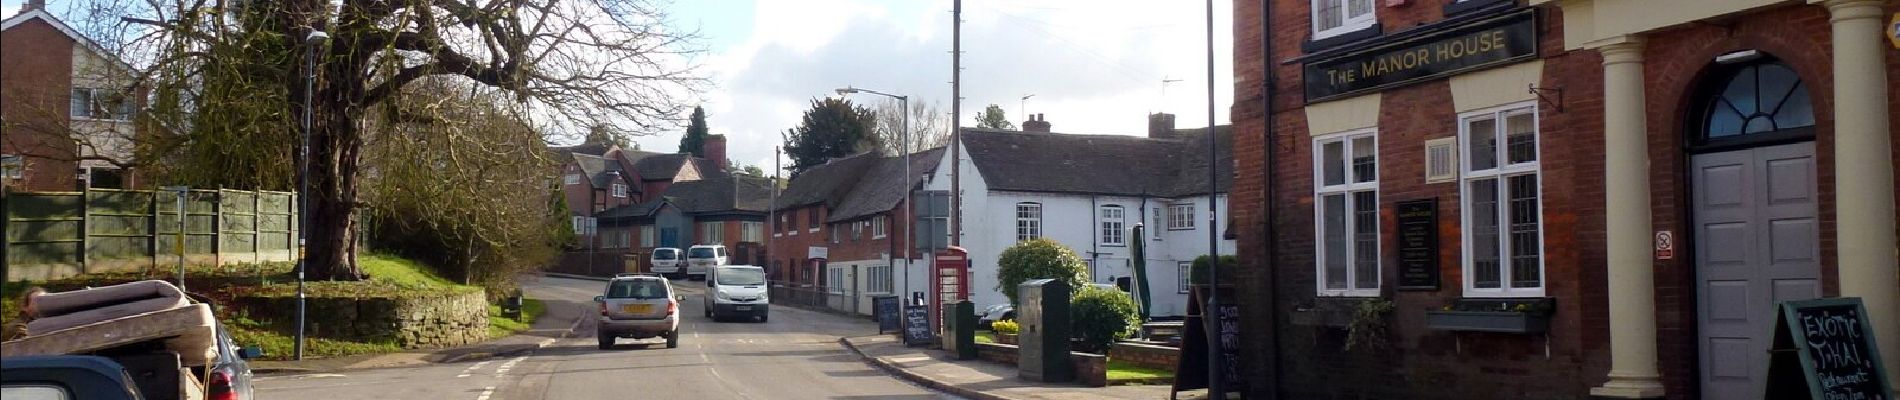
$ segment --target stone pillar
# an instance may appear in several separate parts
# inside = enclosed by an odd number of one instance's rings
[[[1890,116],[1883,30],[1883,0],[1828,0],[1811,2],[1825,5],[1831,17],[1833,59],[1835,200],[1837,217],[1836,238],[1840,296],[1862,298],[1869,315],[1865,317],[1883,354],[1879,356],[1888,367],[1888,381],[1900,382],[1900,346],[1900,261],[1897,251],[1894,164],[1891,149]]]
[[[1603,58],[1604,72],[1605,197],[1611,357],[1611,367],[1606,384],[1591,390],[1593,396],[1616,398],[1660,398],[1664,393],[1657,367],[1657,336],[1654,297],[1654,258],[1651,244],[1652,224],[1642,53],[1642,42],[1636,37],[1622,37],[1596,45]]]

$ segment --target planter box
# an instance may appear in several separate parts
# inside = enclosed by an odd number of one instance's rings
[[[996,343],[1001,344],[1015,345],[1018,344],[1018,334],[1013,334],[995,333],[994,336]]]
[[[1521,312],[1501,311],[1427,311],[1427,328],[1437,330],[1511,333],[1521,333],[1528,334],[1543,333],[1548,330],[1549,320],[1548,315],[1535,315]]]

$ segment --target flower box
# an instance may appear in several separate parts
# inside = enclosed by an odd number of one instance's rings
[[[1549,315],[1510,311],[1427,311],[1427,328],[1437,330],[1512,333],[1529,334],[1544,333],[1549,329]]]
[[[1014,345],[1018,344],[1018,334],[1014,334],[996,333],[994,336],[995,342],[999,344],[1005,344]]]

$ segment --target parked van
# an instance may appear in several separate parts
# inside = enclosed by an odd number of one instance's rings
[[[761,322],[767,322],[769,317],[768,287],[764,268],[756,266],[717,266],[712,268],[706,279],[707,285],[703,300],[705,316],[716,321],[737,318],[751,319],[755,318]]]
[[[693,279],[704,279],[713,267],[727,265],[729,261],[729,257],[726,247],[722,245],[696,245],[688,248],[686,258],[687,266],[686,274]]]
[[[663,247],[659,248],[655,248],[651,256],[651,272],[665,275],[669,277],[678,278],[680,274],[684,272],[681,268],[683,261],[683,256],[681,250],[677,248]]]

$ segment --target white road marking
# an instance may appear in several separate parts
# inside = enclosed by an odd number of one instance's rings
[[[460,378],[465,378],[471,376],[473,371],[477,370],[489,363],[491,361],[483,361],[475,364],[467,368],[455,377]]]
[[[537,347],[545,347],[551,345],[556,342],[556,339],[552,338],[542,340]]]
[[[492,385],[484,388],[483,392],[477,397],[477,400],[489,400],[495,389]]]
[[[528,357],[522,356],[510,360],[497,368],[495,375],[498,378],[503,377],[508,372],[518,363]]]

